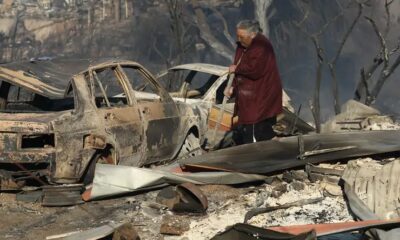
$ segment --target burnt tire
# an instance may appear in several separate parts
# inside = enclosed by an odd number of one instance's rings
[[[184,142],[181,148],[177,157],[177,159],[180,159],[192,157],[196,156],[201,155],[202,151],[200,142],[199,138],[194,135],[193,133],[189,133],[186,137]]]

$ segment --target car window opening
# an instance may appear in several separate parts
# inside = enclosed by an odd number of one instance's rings
[[[96,106],[99,108],[110,107],[123,106],[128,104],[127,98],[124,90],[118,77],[116,73],[116,68],[107,68],[99,70],[93,72],[94,82],[94,91]]]
[[[134,91],[135,96],[138,102],[142,102],[146,101],[147,102],[158,101],[162,100],[159,90],[156,85],[143,74],[139,68],[130,66],[122,66],[122,69],[126,76]]]

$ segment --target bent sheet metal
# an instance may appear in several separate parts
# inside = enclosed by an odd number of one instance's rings
[[[215,170],[257,174],[265,174],[296,167],[303,166],[309,163],[317,163],[354,157],[373,155],[375,154],[395,152],[400,150],[400,130],[385,130],[383,131],[368,131],[341,133],[313,134],[308,135],[283,138],[279,140],[275,140],[260,142],[238,146],[220,150],[192,158],[181,160],[180,164],[188,170]]]

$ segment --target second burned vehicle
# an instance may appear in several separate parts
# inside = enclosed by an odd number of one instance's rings
[[[1,178],[9,180],[21,185],[28,179],[43,179],[48,183],[77,183],[85,180],[90,182],[96,162],[137,166],[143,166],[171,160],[179,155],[183,155],[199,147],[203,140],[204,133],[201,116],[187,104],[174,102],[170,96],[144,67],[133,61],[111,60],[93,62],[86,60],[51,60],[14,63],[0,65],[0,154]]]
[[[158,75],[159,82],[167,89],[168,89],[176,102],[185,102],[198,107],[203,115],[203,119],[207,119],[208,130],[206,136],[212,138],[212,132],[217,124],[219,115],[221,110],[224,96],[223,92],[228,81],[228,67],[218,65],[199,63],[194,63],[176,66]],[[309,133],[315,129],[292,112],[294,112],[293,108],[290,103],[290,99],[284,90],[283,95],[283,102],[284,108],[283,113],[278,118],[278,123],[274,130],[283,135],[292,135],[295,133]],[[226,131],[231,130],[231,126],[235,126],[237,118],[232,118],[234,111],[234,100],[232,99],[225,105],[222,121],[219,125],[217,141],[221,139]]]

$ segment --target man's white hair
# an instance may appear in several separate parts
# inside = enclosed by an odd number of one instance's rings
[[[258,21],[254,20],[241,20],[236,26],[237,29],[243,29],[248,31],[246,32],[253,33],[257,33],[262,32],[262,30]]]

